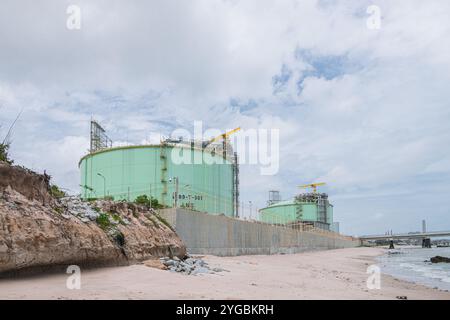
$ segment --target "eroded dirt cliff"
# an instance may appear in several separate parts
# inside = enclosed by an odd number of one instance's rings
[[[99,201],[87,203],[73,197],[56,199],[49,194],[49,176],[34,173],[29,170],[0,163],[0,276],[19,272],[60,268],[73,264],[87,266],[125,265],[152,258],[166,256],[184,256],[186,252],[185,246],[168,224],[155,212],[145,207],[131,203],[107,201]]]

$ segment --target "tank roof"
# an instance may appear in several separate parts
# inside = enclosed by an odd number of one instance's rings
[[[290,205],[295,205],[295,204],[294,200],[283,200],[285,201],[280,201],[272,204],[266,207],[261,209],[262,210],[267,208],[271,208],[276,207]]]
[[[118,146],[116,147],[107,148],[92,152],[85,155],[81,158],[78,164],[80,166],[81,162],[85,159],[99,154],[106,153],[111,151],[131,149],[146,148],[160,148],[163,146],[163,143],[159,144],[137,145]],[[222,155],[222,150],[216,151],[216,145],[211,145],[204,149],[198,146],[194,146],[194,149],[200,151],[206,151],[210,153],[214,152],[217,154]],[[181,142],[176,143],[174,142],[164,143],[165,147],[190,148],[190,144],[185,143]],[[224,160],[233,161],[232,157],[232,153],[227,153],[227,158]]]
[[[278,207],[282,206],[286,206],[295,205],[299,203],[303,203],[303,201],[296,202],[295,199],[290,199],[292,200],[286,200],[277,202],[270,205],[259,210],[262,210],[270,208]],[[331,206],[333,205],[331,203],[327,203]],[[304,201],[304,203],[308,203],[308,201]]]

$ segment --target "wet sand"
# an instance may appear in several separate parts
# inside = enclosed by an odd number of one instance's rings
[[[450,293],[399,280],[387,275],[381,275],[381,288],[368,290],[366,283],[368,276],[367,267],[375,263],[375,257],[383,253],[383,248],[352,248],[335,250],[310,252],[290,255],[220,257],[205,256],[204,260],[212,266],[224,268],[230,272],[189,276],[140,265],[89,270],[81,270],[81,290],[69,290],[66,286],[67,274],[54,274],[15,279],[0,279],[0,299],[272,299],[394,299],[398,296],[406,296],[410,299],[450,299]]]

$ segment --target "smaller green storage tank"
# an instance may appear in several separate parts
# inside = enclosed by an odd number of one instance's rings
[[[286,224],[299,221],[311,223],[317,226],[328,230],[333,222],[333,205],[327,201],[324,204],[323,212],[320,212],[320,207],[317,202],[297,202],[294,200],[290,200],[286,201],[282,201],[274,203],[264,208],[259,210],[261,222]]]

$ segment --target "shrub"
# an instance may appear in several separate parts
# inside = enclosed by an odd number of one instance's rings
[[[8,150],[10,146],[9,144],[5,143],[0,143],[0,161],[3,161],[11,165],[13,164],[13,160],[10,159],[8,154]]]
[[[140,195],[137,197],[136,198],[134,202],[137,204],[143,205],[156,209],[160,209],[165,207],[159,203],[157,199],[152,197],[149,198],[148,196],[144,194],[145,195]]]
[[[152,197],[151,200],[151,207],[157,209],[161,209],[165,207],[161,204],[160,205],[157,199]]]
[[[63,209],[60,207],[55,207],[54,210],[56,213],[61,214],[63,213]]]
[[[135,203],[138,204],[142,205],[149,206],[151,202],[150,201],[147,195],[143,194],[145,195],[140,195],[135,199]]]
[[[67,196],[67,195],[64,191],[60,190],[58,186],[54,185],[51,185],[50,189],[50,193],[53,197],[57,198],[61,198]]]
[[[109,216],[105,213],[100,213],[96,220],[97,224],[104,230],[109,228],[110,226],[111,228],[111,223],[109,219]]]
[[[109,213],[114,221],[120,222],[121,221],[121,217],[116,213]]]

